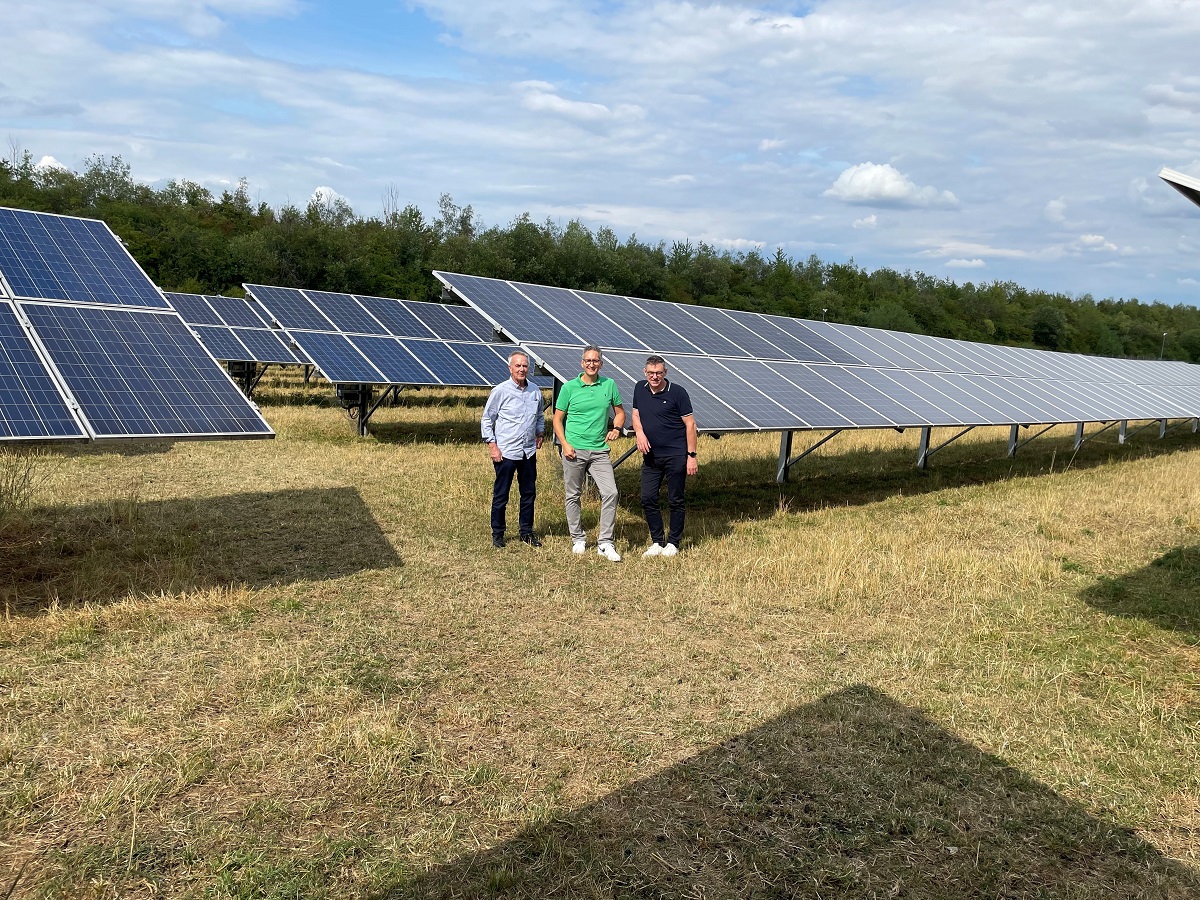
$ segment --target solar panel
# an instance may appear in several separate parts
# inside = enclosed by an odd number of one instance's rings
[[[568,379],[577,374],[579,348],[592,332],[620,378],[637,379],[647,350],[664,356],[681,382],[704,393],[696,409],[709,402],[713,415],[697,416],[703,430],[787,430],[822,427],[918,427],[1106,421],[1116,418],[1181,418],[1200,414],[1200,390],[1184,390],[1182,384],[1200,386],[1200,368],[1169,369],[1149,363],[986,345],[916,334],[671,303],[435,272],[435,276],[507,333],[525,344],[555,375]]]
[[[87,435],[79,421],[75,418],[54,379],[19,320],[13,304],[0,300],[0,440],[31,439],[86,439]]]
[[[232,331],[246,348],[249,354],[248,358],[241,361],[283,365],[300,365],[304,361],[284,342],[279,331],[265,328],[233,328]]]
[[[302,291],[297,289],[249,284],[244,284],[245,289],[268,311],[278,325],[285,329],[303,329],[326,332],[338,330],[332,321],[322,314],[305,295]]]
[[[338,331],[350,334],[365,334],[384,335],[388,334],[387,329],[359,303],[353,295],[310,290],[306,290],[302,292],[314,306],[330,320]]]
[[[19,299],[40,299],[165,309],[170,307],[158,290],[120,243],[105,223],[101,221],[4,208],[0,208],[0,268],[10,296]]]
[[[246,346],[235,336],[233,329],[226,326],[198,326],[193,326],[193,330],[204,346],[211,353],[215,359],[223,361],[251,361],[253,356]]]
[[[83,307],[31,302],[21,305],[96,438],[133,437],[208,437],[271,436],[270,428],[175,313],[105,307]]]
[[[270,323],[261,311],[259,304],[246,300],[230,297],[206,295],[204,299],[218,314],[226,325],[239,328],[270,328]]]
[[[190,325],[221,326],[225,325],[224,321],[202,295],[172,292],[164,293],[171,307],[177,311],[185,322]]]
[[[424,324],[408,307],[408,303],[398,300],[366,296],[356,298],[375,318],[385,326],[392,336],[435,337],[433,330]]]
[[[294,330],[290,333],[297,345],[304,350],[327,380],[334,383],[363,384],[389,384],[389,380],[350,340],[347,335],[325,331],[319,332]]]

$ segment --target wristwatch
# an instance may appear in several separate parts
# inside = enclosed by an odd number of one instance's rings
[[[688,457],[693,459],[697,458],[697,452],[695,451],[688,451],[687,454]]]

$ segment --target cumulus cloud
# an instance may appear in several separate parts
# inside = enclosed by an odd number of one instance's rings
[[[66,170],[69,168],[53,156],[47,155],[40,158],[34,167],[39,170]]]
[[[1066,204],[1064,200],[1060,198],[1046,203],[1043,214],[1047,221],[1058,224],[1064,223],[1065,219]]]
[[[877,217],[874,213],[866,217],[855,220],[851,226],[855,229],[873,229],[877,227]]]
[[[975,269],[987,267],[985,261],[979,258],[965,259],[956,258],[947,261],[945,265],[952,268]]]
[[[778,149],[784,146],[785,142],[784,140],[776,139],[762,139],[759,144],[758,149],[765,152],[771,150]]]
[[[1095,252],[1101,251],[1110,252],[1115,252],[1119,249],[1117,245],[1106,239],[1103,235],[1097,234],[1084,234],[1079,236],[1078,243],[1085,249]]]
[[[932,186],[919,187],[909,178],[888,164],[879,165],[867,162],[845,169],[824,195],[850,203],[868,205],[883,205],[913,207],[948,207],[958,205],[958,198],[951,192],[938,189]]]

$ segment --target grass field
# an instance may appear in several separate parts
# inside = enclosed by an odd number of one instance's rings
[[[915,434],[844,433],[797,466],[788,485],[774,484],[778,435],[701,440],[701,474],[692,480],[685,550],[677,558],[646,560],[634,461],[620,467],[619,564],[570,554],[561,499],[561,471],[552,450],[540,458],[537,528],[546,545],[492,550],[487,520],[492,471],[476,435],[482,395],[432,391],[378,414],[365,441],[322,392],[265,387],[260,400],[277,440],[64,450],[33,459],[33,496],[0,520],[0,897],[186,897],[1075,898],[1200,898],[1200,435],[1143,433],[1121,448],[1109,434],[1074,454],[1064,427],[1005,459],[1006,431],[976,431],[915,470]],[[594,534],[598,503],[584,504]]]

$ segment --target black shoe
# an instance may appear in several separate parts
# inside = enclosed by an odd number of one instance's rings
[[[520,541],[529,545],[534,548],[538,548],[542,546],[542,542],[533,534],[520,535]]]
[[[506,545],[505,541],[502,535],[494,535],[492,542],[494,548],[499,549],[503,549]]]

